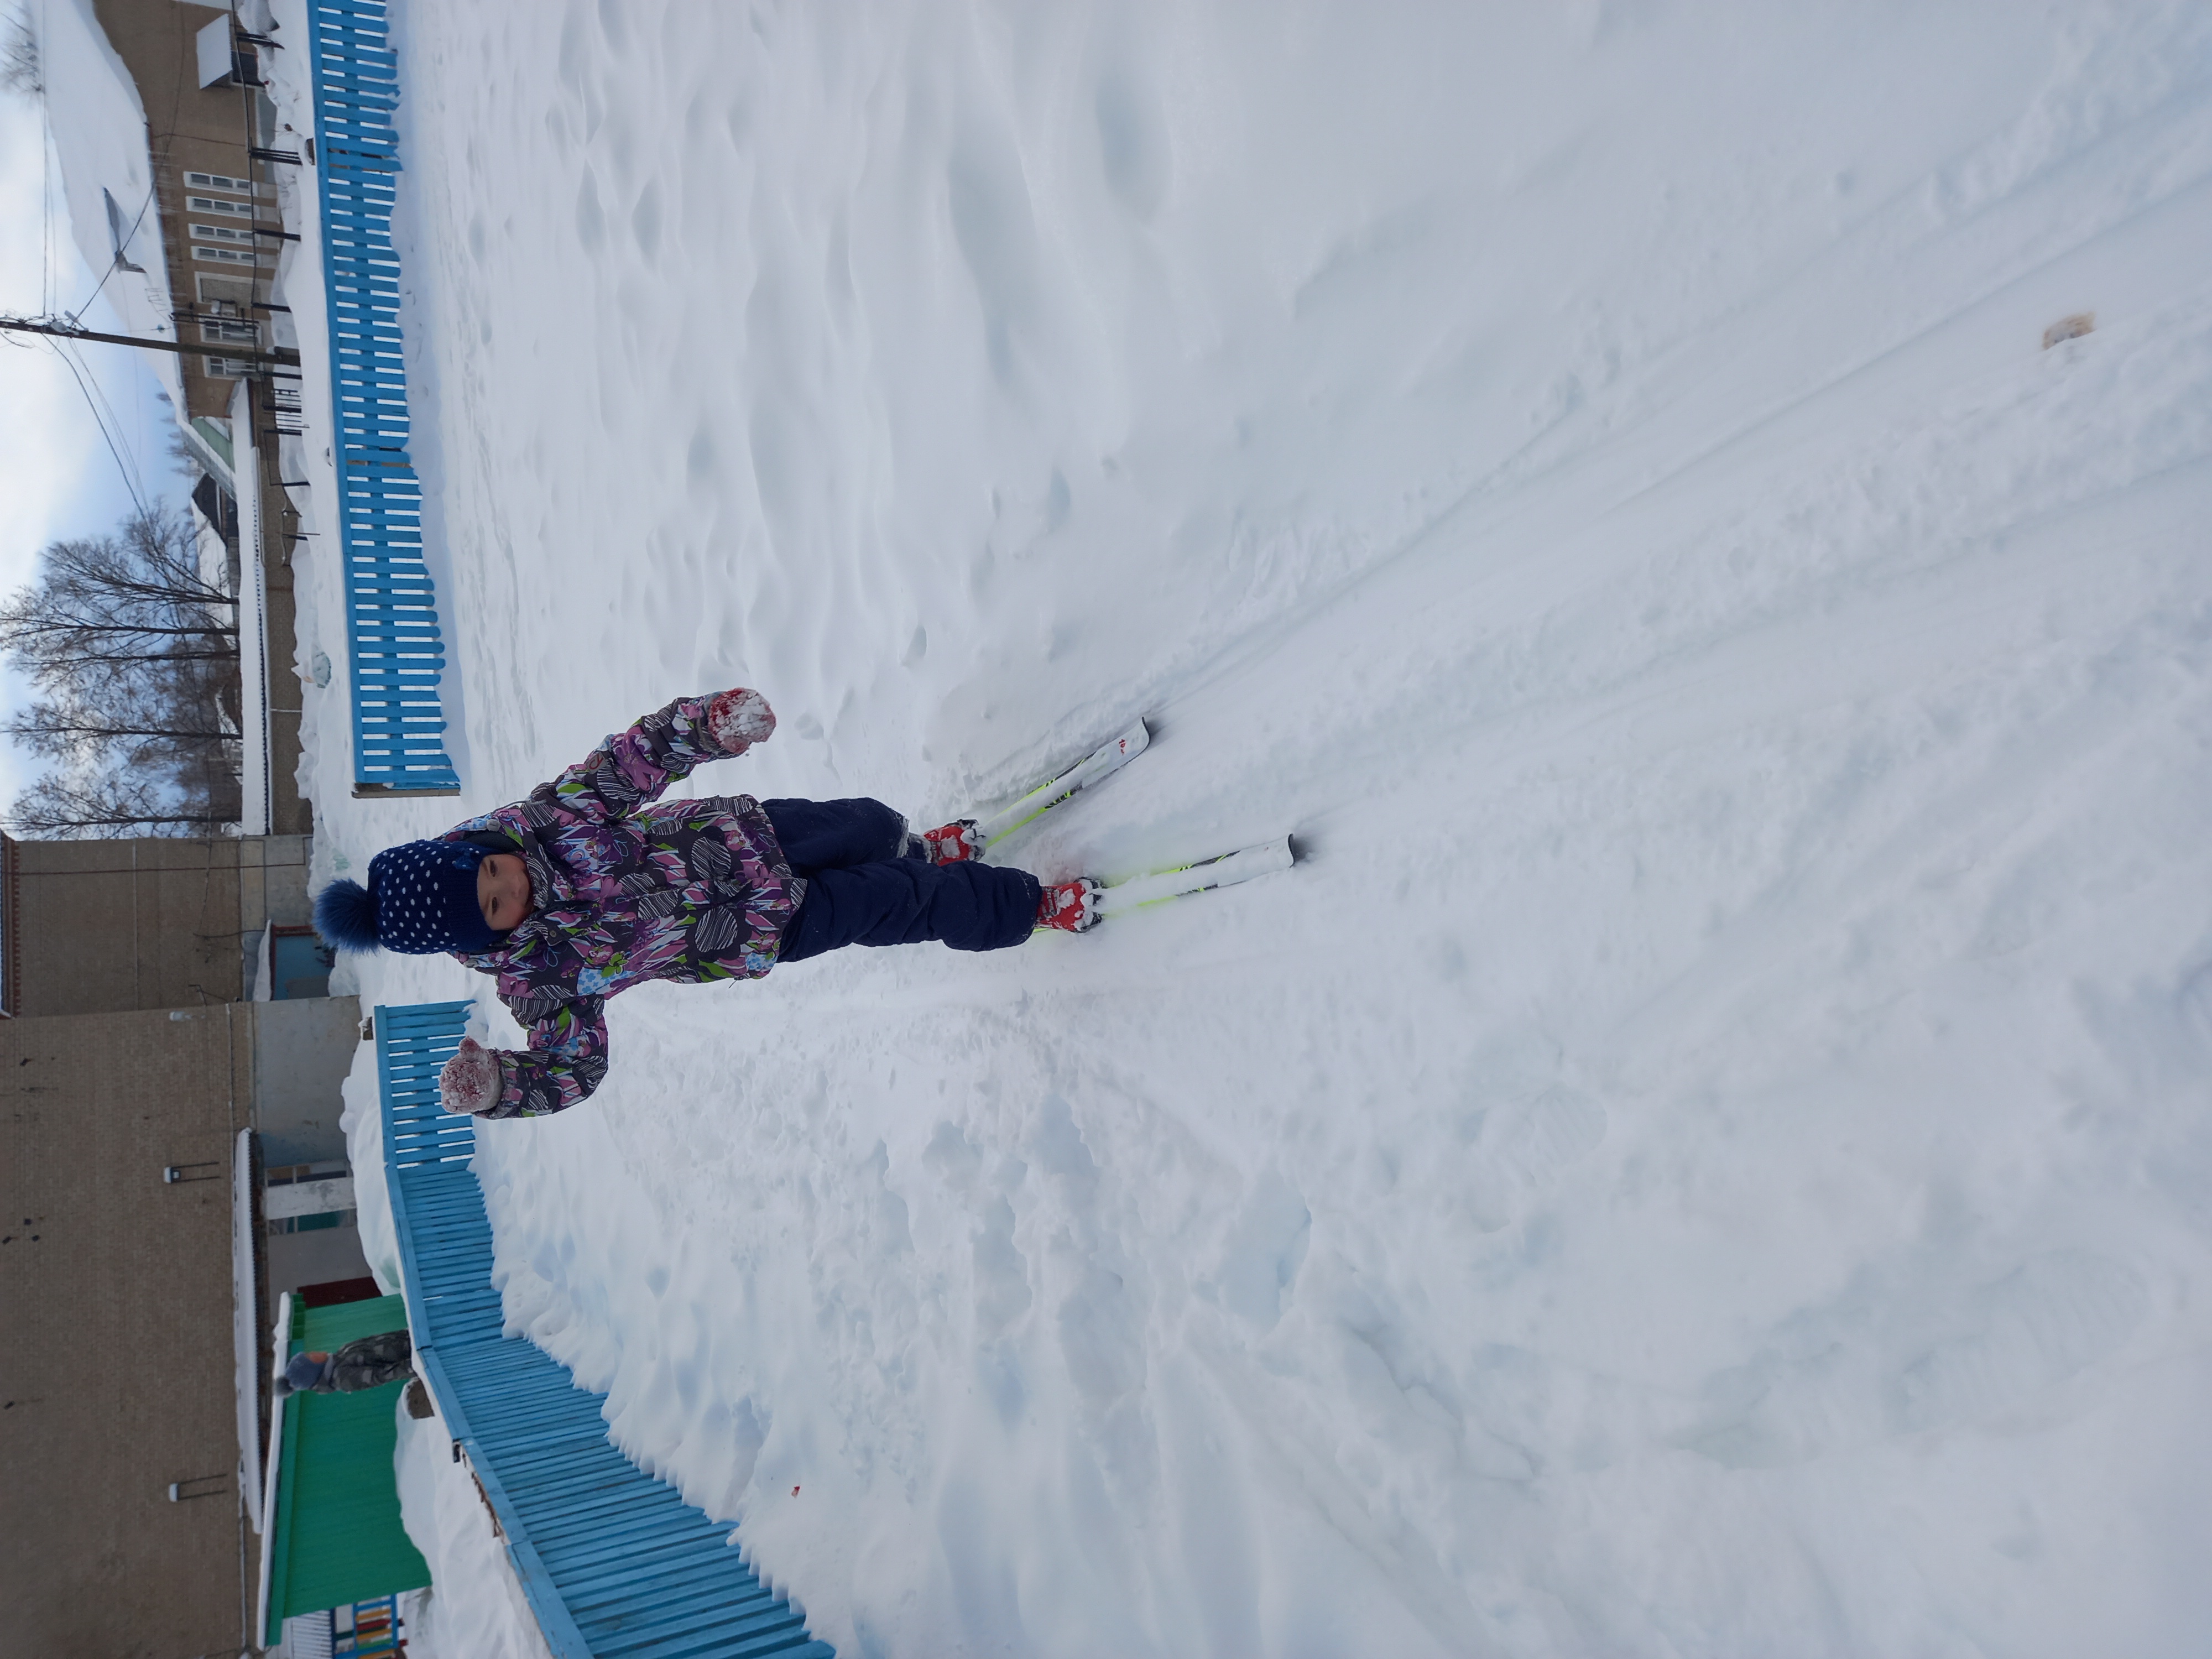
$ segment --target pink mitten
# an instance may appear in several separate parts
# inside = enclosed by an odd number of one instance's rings
[[[740,688],[719,693],[709,701],[707,718],[709,729],[717,742],[731,756],[741,755],[752,744],[767,739],[775,729],[776,719],[764,697],[756,690]]]
[[[502,1071],[497,1054],[477,1043],[472,1038],[464,1037],[459,1051],[447,1063],[441,1073],[441,1102],[447,1113],[478,1115],[497,1105],[503,1089]]]

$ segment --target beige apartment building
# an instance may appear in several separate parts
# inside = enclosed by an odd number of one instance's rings
[[[307,49],[304,40],[282,48],[240,32],[229,9],[177,0],[93,0],[94,15],[136,85],[146,112],[154,196],[145,211],[156,220],[178,338],[208,349],[179,356],[186,447],[226,492],[250,474],[254,501],[240,516],[258,545],[236,550],[249,583],[256,560],[265,595],[263,700],[267,719],[267,823],[248,826],[278,835],[307,831],[312,816],[296,786],[301,700],[295,672],[296,614],[292,558],[301,543],[299,519],[283,488],[279,441],[302,429],[298,375],[247,362],[237,351],[270,351],[289,340],[288,313],[270,292],[285,232],[276,204],[275,169],[297,164],[298,152],[276,141],[275,111],[259,88],[259,52]],[[112,227],[118,252],[146,245],[121,222]],[[108,197],[112,218],[141,210]],[[241,468],[240,451],[251,448],[257,465]]]

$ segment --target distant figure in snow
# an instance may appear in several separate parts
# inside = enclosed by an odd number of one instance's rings
[[[342,1346],[335,1352],[313,1351],[294,1355],[276,1382],[276,1393],[280,1398],[296,1392],[350,1393],[377,1388],[413,1375],[410,1333],[404,1329],[360,1337]]]
[[[341,878],[317,895],[315,921],[324,939],[338,949],[451,954],[498,981],[497,994],[529,1034],[526,1051],[492,1051],[467,1038],[441,1077],[445,1108],[491,1118],[547,1115],[588,1097],[607,1071],[605,1000],[642,981],[709,981],[762,977],[774,967],[853,944],[876,946],[939,940],[957,950],[997,950],[1023,943],[1038,926],[1082,933],[1097,920],[1098,884],[1087,878],[1047,886],[1026,872],[976,863],[977,839],[969,820],[911,836],[903,817],[874,799],[760,801],[741,795],[655,805],[663,790],[701,763],[740,755],[773,733],[775,717],[758,691],[740,689],[677,701],[641,720],[522,800],[461,823],[439,838],[390,848],[371,860],[368,885]]]

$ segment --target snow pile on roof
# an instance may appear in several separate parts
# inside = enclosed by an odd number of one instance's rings
[[[112,301],[127,332],[173,337],[171,301],[154,190],[146,113],[131,78],[94,15],[91,0],[53,0],[39,10],[41,53],[50,123],[72,232],[88,269],[107,276],[101,292]],[[152,366],[178,410],[183,408],[182,380],[173,353],[149,353]],[[59,302],[73,307],[90,296],[66,294]]]

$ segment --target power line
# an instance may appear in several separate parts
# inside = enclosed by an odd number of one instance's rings
[[[72,322],[76,321],[104,289],[107,279],[123,264],[123,253],[119,246],[113,253],[110,264],[102,273],[94,288],[76,308],[66,313]],[[128,235],[122,240],[126,246],[129,239]],[[136,228],[134,224],[132,235]]]
[[[54,149],[52,132],[50,100],[42,69],[38,94],[41,126],[42,196],[42,241],[41,270],[43,308],[51,309],[53,288],[53,254],[52,160]],[[46,0],[40,0],[38,25],[41,52],[47,38]]]
[[[120,439],[125,432],[125,423],[106,393],[105,387],[80,352],[76,353],[77,364],[88,378],[88,398],[105,413],[106,423]],[[138,494],[143,494],[145,477],[141,463],[143,443],[133,441],[123,446],[130,452],[132,469],[139,487]],[[73,348],[62,347],[66,353]]]
[[[45,318],[27,318],[0,313],[0,331],[19,331],[75,340],[124,344],[182,355],[208,352],[208,343],[141,336],[123,335],[88,329],[72,322]],[[213,355],[226,356],[240,362],[298,369],[301,360],[296,348],[279,346],[267,351],[221,345]],[[186,313],[187,319],[198,313]]]
[[[62,347],[59,342],[50,338],[49,343],[55,354],[69,367],[118,467],[125,484],[139,512],[143,514],[149,511],[138,484],[126,464],[107,425],[85,383],[77,364]]]

